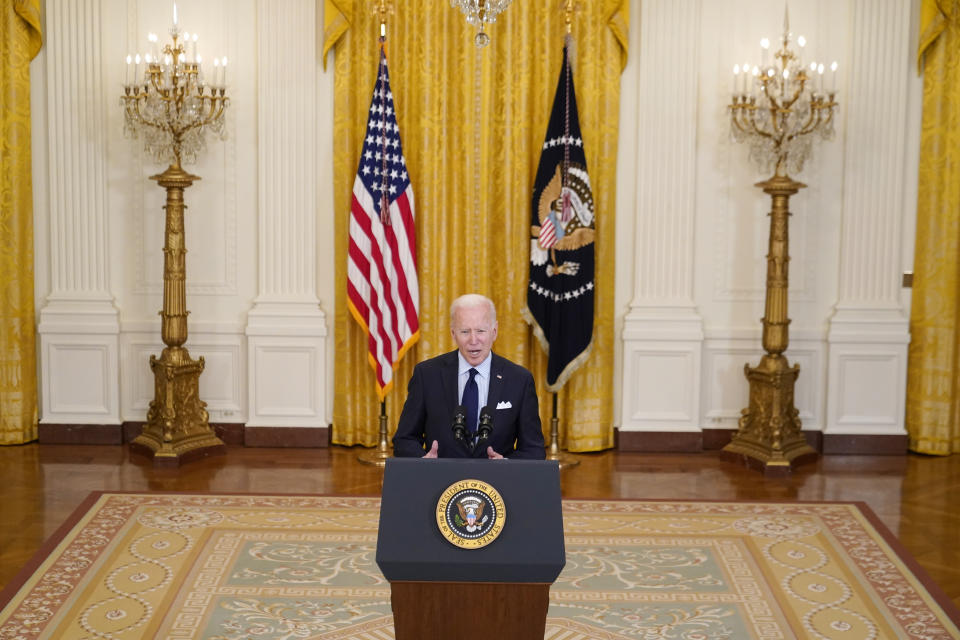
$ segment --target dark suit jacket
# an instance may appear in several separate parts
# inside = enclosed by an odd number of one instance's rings
[[[416,364],[409,383],[407,396],[393,441],[395,455],[399,457],[421,457],[438,440],[438,457],[470,457],[470,451],[454,439],[452,428],[454,412],[459,404],[458,389],[458,354],[456,350]],[[512,458],[545,459],[545,452],[538,403],[533,376],[528,370],[493,353],[491,363],[487,405],[493,418],[491,437],[488,444],[499,454]],[[487,458],[486,448],[482,451],[477,451],[473,457]]]

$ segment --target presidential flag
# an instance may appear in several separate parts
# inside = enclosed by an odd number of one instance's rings
[[[403,355],[419,338],[418,310],[419,304],[414,216],[414,197],[403,153],[392,93],[390,89],[386,56],[381,44],[379,67],[368,116],[366,132],[354,185],[350,215],[347,278],[348,308],[368,336],[368,358],[375,371],[378,394],[382,402],[392,386],[394,371]]]
[[[569,52],[571,43],[568,38],[563,50],[563,61],[540,159],[533,192],[530,234],[530,270],[526,309],[523,313],[548,355],[547,389],[555,393],[587,359],[592,344],[594,304],[594,248],[595,230],[594,205],[579,122]]]

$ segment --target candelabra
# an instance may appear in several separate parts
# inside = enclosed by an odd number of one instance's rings
[[[788,239],[789,197],[807,185],[790,178],[789,173],[801,171],[811,152],[813,135],[829,140],[833,134],[833,117],[836,110],[836,61],[831,66],[830,87],[824,88],[824,65],[816,62],[804,67],[799,55],[790,49],[791,37],[788,17],[785,12],[783,37],[772,63],[768,62],[770,42],[761,40],[761,64],[734,66],[733,97],[729,106],[734,140],[749,143],[751,159],[764,171],[774,170],[772,177],[755,185],[772,197],[767,262],[765,313],[763,319],[762,345],[765,352],[757,368],[745,364],[745,374],[749,383],[749,404],[741,413],[736,434],[723,450],[725,457],[738,459],[771,475],[790,473],[795,465],[816,457],[816,452],[806,442],[797,410],[794,405],[794,386],[800,370],[799,365],[790,366],[784,354],[788,345],[788,281],[789,243]],[[806,43],[801,35],[797,40],[801,54]]]
[[[477,28],[477,32],[474,39],[475,45],[479,48],[485,47],[490,42],[490,37],[484,30],[485,24],[494,23],[499,15],[513,0],[451,0],[451,7],[460,8],[469,24]]]
[[[227,58],[214,60],[214,73],[209,83],[204,80],[201,58],[196,55],[197,35],[181,34],[177,21],[177,10],[174,2],[174,22],[170,34],[173,41],[158,51],[157,37],[150,33],[151,53],[127,57],[127,77],[120,103],[124,111],[125,134],[143,139],[145,148],[159,162],[169,162],[165,172],[149,177],[166,190],[163,303],[161,318],[161,336],[165,346],[159,359],[151,354],[150,366],[154,375],[155,391],[142,432],[131,444],[131,449],[152,457],[155,465],[175,466],[186,460],[225,452],[225,446],[210,427],[206,403],[199,398],[199,378],[205,366],[204,357],[193,360],[184,345],[187,337],[186,281],[184,211],[184,190],[201,178],[184,171],[180,161],[193,162],[204,147],[206,131],[211,130],[222,139],[225,135],[225,110],[229,102],[225,94]],[[141,61],[145,67],[141,76]]]

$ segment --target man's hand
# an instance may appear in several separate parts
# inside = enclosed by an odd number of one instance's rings
[[[495,451],[492,446],[488,446],[487,453],[488,459],[503,459],[505,457]]]
[[[430,451],[425,454],[422,458],[438,458],[438,441],[434,440],[431,447]]]

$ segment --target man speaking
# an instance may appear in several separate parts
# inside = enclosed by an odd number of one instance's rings
[[[478,294],[468,294],[455,299],[450,308],[450,329],[458,349],[416,364],[408,386],[408,393],[393,440],[395,457],[468,457],[545,459],[545,453],[538,403],[533,377],[527,369],[491,352],[497,333],[496,308],[491,300]]]

